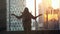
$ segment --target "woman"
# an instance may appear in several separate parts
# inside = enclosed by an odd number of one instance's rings
[[[31,19],[36,19],[37,17],[43,15],[41,14],[35,17],[30,13],[27,7],[26,7],[23,12],[21,16],[16,16],[15,14],[11,14],[13,15],[17,18],[19,19],[22,18],[24,20],[22,20],[24,28],[24,31],[31,31]]]

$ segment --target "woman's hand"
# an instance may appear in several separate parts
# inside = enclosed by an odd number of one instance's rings
[[[42,14],[38,14],[40,15],[36,16],[36,18],[40,16],[42,16]]]
[[[40,16],[42,16],[42,14],[37,15]]]

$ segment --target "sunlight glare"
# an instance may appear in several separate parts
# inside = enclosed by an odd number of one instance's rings
[[[48,14],[48,21],[52,20],[53,19],[58,20],[58,14]],[[45,20],[44,18],[45,22],[47,17],[45,13],[44,15]]]

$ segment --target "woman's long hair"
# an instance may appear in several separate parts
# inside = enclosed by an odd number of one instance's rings
[[[24,15],[29,13],[29,10],[26,6],[23,12]]]

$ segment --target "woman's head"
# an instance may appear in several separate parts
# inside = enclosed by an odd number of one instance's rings
[[[29,13],[29,9],[26,7],[25,6],[24,13]]]

